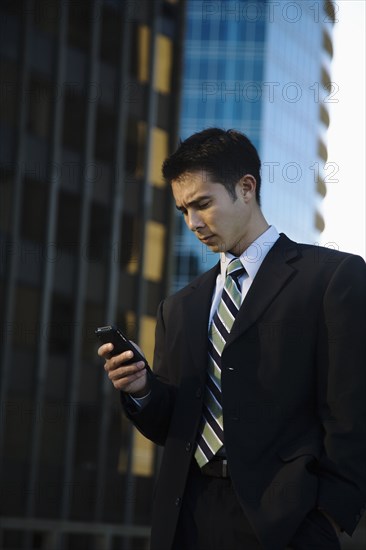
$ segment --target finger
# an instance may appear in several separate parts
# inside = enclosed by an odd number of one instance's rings
[[[139,379],[146,375],[141,371],[135,375],[128,380],[125,379],[123,385],[122,384],[120,389],[118,386],[118,383],[113,385],[115,388],[124,391],[128,393],[130,392],[133,393],[134,389],[136,392],[136,383],[138,383]]]
[[[142,370],[137,371],[134,373],[124,377],[120,378],[116,377],[115,379],[112,375],[111,381],[116,389],[124,391],[128,391],[133,385],[134,382],[143,377],[147,375],[145,369],[140,369]]]
[[[113,349],[113,344],[111,343],[108,343],[104,344],[98,348],[98,354],[101,358],[102,357],[106,358]]]
[[[125,363],[127,361],[132,359],[134,355],[132,351],[129,351],[131,350],[120,353],[120,354],[115,356],[112,358],[114,363],[117,364]]]
[[[108,370],[109,369],[116,369],[122,366],[128,366],[124,363],[130,362],[134,355],[132,351],[125,351],[118,355],[111,357],[107,357],[107,361],[106,361]],[[136,363],[131,363],[134,364]]]
[[[112,380],[118,380],[132,376],[141,371],[144,370],[145,364],[141,361],[127,366],[120,366],[116,368],[110,368],[108,364],[106,369],[108,373],[108,377]]]

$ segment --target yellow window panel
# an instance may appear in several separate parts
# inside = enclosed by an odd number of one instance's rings
[[[156,48],[157,49],[155,81],[155,89],[160,92],[166,94],[170,93],[171,89],[172,56],[173,57],[172,41],[168,37],[158,34]]]
[[[138,27],[138,66],[137,70],[138,80],[141,82],[148,82],[149,78],[149,62],[150,40],[150,29],[146,25],[142,25]]]
[[[155,341],[155,334],[156,318],[154,317],[144,315],[141,319],[140,324],[140,337],[139,339],[140,345],[145,355],[150,366],[152,367],[154,349]]]
[[[134,428],[134,441],[132,457],[132,471],[134,475],[138,476],[151,477],[153,473],[154,457],[154,447],[152,442],[147,439],[139,432]]]
[[[145,230],[145,242],[146,242],[143,273],[145,278],[152,281],[157,282],[161,281],[162,277],[164,253],[165,235],[165,229],[162,224],[152,221],[148,221]]]
[[[158,187],[165,187],[165,181],[162,175],[161,167],[163,162],[168,155],[168,136],[167,132],[159,128],[155,127],[152,130],[151,150],[149,172],[149,181],[154,185]]]

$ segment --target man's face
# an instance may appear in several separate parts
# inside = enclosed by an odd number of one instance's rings
[[[228,251],[239,256],[245,248],[246,238],[249,228],[251,213],[250,201],[246,199],[242,183],[238,182],[235,188],[236,194],[236,200],[231,196],[223,185],[217,182],[213,182],[210,175],[204,171],[186,172],[177,179],[172,181],[172,190],[177,207],[182,213],[189,229],[195,233],[196,237],[214,252],[224,252]]]

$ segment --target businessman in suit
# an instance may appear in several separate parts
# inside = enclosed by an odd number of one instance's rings
[[[177,207],[195,236],[212,251],[220,253],[220,263],[159,305],[157,323],[153,373],[141,361],[127,366],[128,352],[108,360],[109,343],[98,349],[110,379],[120,392],[124,411],[141,433],[165,449],[154,499],[151,541],[151,550],[279,550],[340,549],[339,534],[342,529],[351,536],[365,508],[366,492],[365,450],[366,340],[366,265],[361,257],[320,247],[295,243],[267,223],[260,207],[260,158],[248,138],[237,131],[211,128],[190,136],[164,164],[162,173],[170,184]]]

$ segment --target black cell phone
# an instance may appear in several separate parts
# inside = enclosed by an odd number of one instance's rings
[[[133,352],[134,356],[124,364],[126,365],[140,361],[144,361],[146,367],[147,365],[147,360],[139,351],[129,339],[123,333],[118,327],[111,325],[106,326],[98,327],[95,331],[95,333],[99,339],[102,344],[109,343],[113,344],[114,348],[109,354],[110,357],[117,355],[121,353],[129,350]]]

